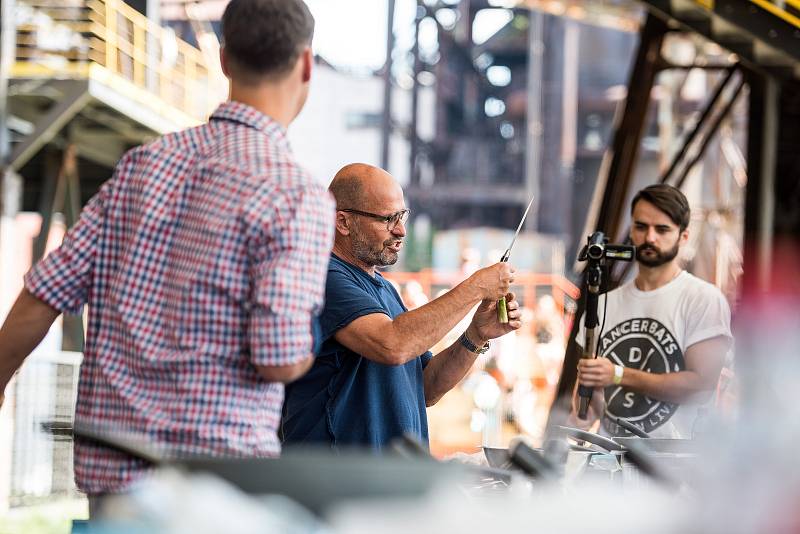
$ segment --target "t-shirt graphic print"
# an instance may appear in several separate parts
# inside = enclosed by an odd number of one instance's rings
[[[695,344],[717,336],[731,338],[730,325],[730,311],[726,300],[716,287],[683,271],[670,282],[653,290],[644,291],[637,289],[634,279],[601,296],[598,317],[602,326],[601,331],[597,334],[600,341],[597,354],[625,367],[652,373],[673,373],[687,370],[686,361],[687,350]],[[691,438],[701,414],[707,411],[711,396],[684,401],[680,405],[647,396],[613,384],[603,390],[609,417],[604,417],[600,429],[602,434],[614,436],[629,436],[629,432],[615,424],[611,419],[624,419],[645,431],[653,438]],[[584,342],[585,330],[582,317],[576,342],[581,346]]]
[[[682,371],[686,368],[682,352],[672,332],[659,321],[648,318],[628,319],[603,333],[600,343],[600,354],[608,358],[614,363],[625,367],[658,374]],[[604,389],[608,413],[615,418],[622,418],[646,432],[650,433],[668,421],[676,411],[679,405],[651,398],[618,385],[612,385]],[[618,425],[608,417],[604,417],[602,423],[606,432],[614,436],[631,435],[628,431]]]

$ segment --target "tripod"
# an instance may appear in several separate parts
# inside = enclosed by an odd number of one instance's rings
[[[598,231],[589,236],[587,244],[579,254],[578,261],[588,261],[586,272],[586,307],[584,317],[585,336],[581,358],[594,358],[597,340],[598,312],[598,303],[600,292],[603,282],[603,267],[611,260],[632,261],[635,256],[635,247],[631,245],[609,245],[608,240],[603,233]],[[578,417],[583,420],[587,419],[587,414],[593,391],[590,387],[579,385],[578,392],[579,396]]]

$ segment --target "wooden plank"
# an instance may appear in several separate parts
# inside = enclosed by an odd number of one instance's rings
[[[58,24],[77,33],[91,33],[95,25],[92,21],[73,21],[71,22],[63,22]],[[42,31],[42,27],[34,24],[21,24],[17,26],[17,31],[28,32],[35,32]]]
[[[79,49],[59,50],[47,50],[39,48],[21,47],[17,47],[16,54],[18,58],[28,59],[33,58],[41,59],[50,58],[64,58],[70,60],[87,60],[88,56],[87,52]]]

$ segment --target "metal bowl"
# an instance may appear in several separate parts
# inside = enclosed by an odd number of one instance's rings
[[[483,447],[484,454],[490,467],[508,470],[514,468],[514,467],[511,461],[509,452],[507,448]]]

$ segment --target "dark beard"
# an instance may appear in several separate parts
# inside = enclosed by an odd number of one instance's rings
[[[387,245],[388,246],[397,239],[391,239],[383,242],[380,249],[376,250],[370,247],[370,246],[359,231],[353,228],[352,235],[353,255],[360,261],[367,265],[374,266],[387,266],[395,264],[398,259],[398,253],[386,249]]]
[[[650,245],[643,245],[636,248],[636,258],[638,262],[645,266],[653,268],[662,266],[672,261],[677,257],[679,250],[679,245],[677,241],[674,247],[666,251],[661,251]],[[656,252],[655,257],[648,257],[641,255],[644,250],[651,250]]]

